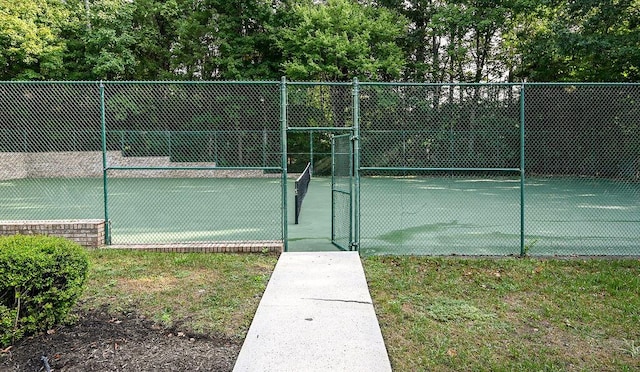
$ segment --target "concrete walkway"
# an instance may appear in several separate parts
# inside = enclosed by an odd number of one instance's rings
[[[281,255],[266,289],[235,365],[234,371],[391,371],[390,363],[376,316],[358,252],[289,252]]]

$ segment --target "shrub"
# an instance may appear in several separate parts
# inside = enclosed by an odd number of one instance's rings
[[[54,237],[16,235],[7,237],[0,237],[0,345],[5,346],[26,335],[49,329],[55,324],[63,320],[71,309],[82,292],[88,270],[88,257],[83,247],[66,239]]]

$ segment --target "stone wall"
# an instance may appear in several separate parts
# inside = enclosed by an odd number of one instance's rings
[[[29,178],[77,178],[98,177],[102,176],[102,152],[43,152],[41,153],[25,153],[25,172]]]
[[[18,234],[27,235],[43,235],[63,237],[76,242],[85,247],[92,248],[96,248],[105,245],[105,221],[92,219],[90,220],[41,220],[19,221],[0,221],[0,235],[14,235]]]
[[[0,181],[3,180],[19,179],[29,177],[26,171],[25,162],[25,153],[6,153],[0,152]]]
[[[0,180],[6,180],[26,178],[79,178],[102,177],[102,152],[52,152],[30,153],[0,153]],[[109,177],[150,178],[160,177],[175,178],[191,178],[274,177],[279,177],[279,174],[266,174],[260,170],[146,170],[142,171],[134,170],[114,170],[109,173]],[[108,166],[180,167],[213,167],[215,163],[190,163],[171,162],[169,157],[123,157],[120,151],[108,151],[107,156]]]

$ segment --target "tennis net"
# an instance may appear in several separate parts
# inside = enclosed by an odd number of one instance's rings
[[[310,167],[311,163],[308,163],[305,169],[295,182],[295,224],[298,224],[299,220],[299,217],[303,200],[307,192],[308,188],[311,178],[311,171]]]

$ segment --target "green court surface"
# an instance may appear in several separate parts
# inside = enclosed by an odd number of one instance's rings
[[[520,181],[516,178],[459,178],[437,177],[405,178],[361,177],[361,245],[362,254],[417,254],[500,255],[520,253]],[[163,242],[253,240],[278,240],[282,238],[281,213],[281,182],[279,178],[248,179],[218,178],[214,179],[130,178],[109,178],[108,204],[113,244],[133,244]],[[591,179],[527,178],[525,190],[525,242],[529,255],[640,255],[640,184]],[[103,180],[97,179],[25,179],[0,182],[0,220],[104,218]],[[293,223],[293,181],[288,182],[288,242],[290,251],[335,250],[331,243],[331,178],[313,178],[302,207],[299,225]]]
[[[318,251],[339,250],[331,242],[331,179],[317,177],[312,179],[303,203],[299,220],[299,224],[294,224],[293,212],[294,213],[293,203],[289,202],[288,247],[290,251]],[[293,183],[289,188],[289,194],[293,195]]]
[[[422,178],[363,178],[361,190],[361,248],[364,254],[426,254],[491,255],[520,254],[521,213],[520,208],[520,180],[516,178],[488,178],[476,179],[466,178],[426,177]],[[622,183],[605,180],[581,179],[540,178],[525,180],[525,252],[534,255],[640,255],[640,189],[638,184]]]
[[[279,178],[244,179],[220,178],[110,178],[108,182],[108,217],[111,222],[112,244],[134,244],[203,241],[282,240],[281,215],[281,182]],[[103,179],[26,179],[0,182],[0,207],[2,211],[0,219],[59,219],[104,218]]]

